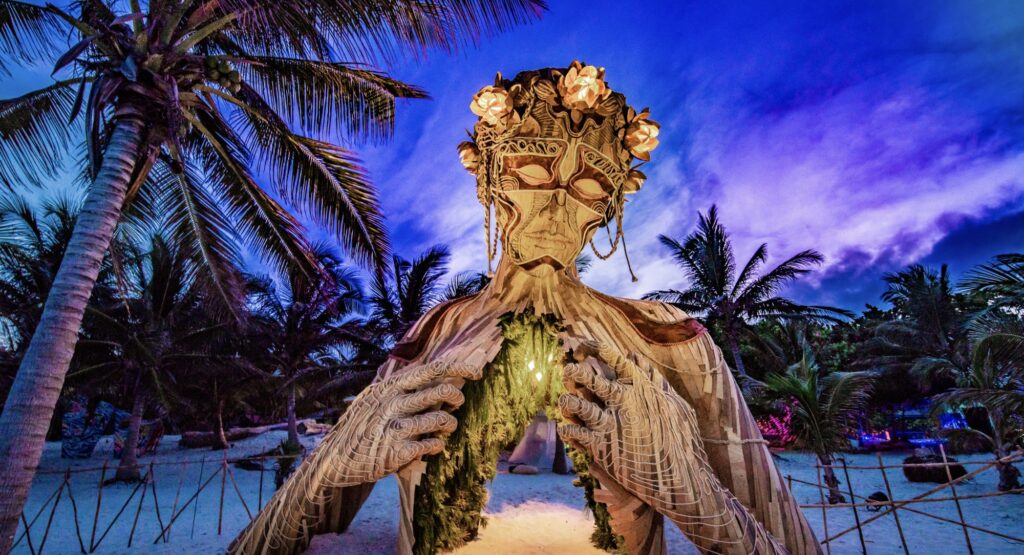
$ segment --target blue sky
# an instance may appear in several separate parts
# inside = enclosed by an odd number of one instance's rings
[[[762,241],[776,261],[805,248],[819,249],[828,259],[820,272],[792,292],[802,300],[857,308],[879,299],[882,274],[916,262],[949,263],[956,275],[995,254],[1024,248],[1024,6],[1018,2],[733,2],[559,2],[537,23],[505,34],[455,58],[434,57],[427,63],[393,68],[393,74],[429,89],[435,100],[402,105],[395,140],[382,148],[362,149],[383,196],[397,251],[412,254],[438,241],[451,244],[457,270],[479,270],[485,265],[480,209],[473,193],[473,180],[460,168],[454,148],[474,121],[467,105],[472,94],[498,71],[510,75],[525,69],[568,64],[574,58],[607,68],[607,80],[636,106],[651,106],[652,117],[662,123],[662,143],[648,168],[649,181],[626,209],[626,235],[641,282],[631,284],[620,257],[595,263],[586,280],[601,289],[633,297],[656,288],[682,285],[682,278],[656,240],[659,233],[682,237],[691,230],[698,213],[717,203],[743,262]]]
[[[882,274],[914,262],[949,263],[956,275],[1000,252],[1023,251],[1024,234],[1024,3],[1011,1],[911,2],[693,2],[689,1],[633,2],[551,0],[552,8],[537,22],[488,40],[452,58],[441,55],[388,68],[392,75],[426,88],[434,99],[401,103],[394,140],[382,145],[356,145],[380,190],[396,252],[410,258],[435,243],[450,244],[454,271],[485,269],[482,211],[475,198],[473,179],[461,169],[455,149],[475,120],[467,107],[474,91],[493,80],[494,73],[564,65],[576,59],[607,68],[606,80],[638,107],[648,106],[662,126],[662,142],[646,169],[649,182],[627,207],[624,229],[641,282],[631,284],[621,255],[594,264],[585,281],[603,290],[634,297],[656,288],[683,286],[682,278],[656,240],[662,232],[679,238],[691,230],[697,215],[716,203],[734,239],[741,263],[764,241],[774,261],[806,248],[816,248],[827,257],[822,269],[791,292],[802,301],[860,309],[865,302],[878,303]],[[16,95],[40,76],[25,73],[0,86],[0,96]]]

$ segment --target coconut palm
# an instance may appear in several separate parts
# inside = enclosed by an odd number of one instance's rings
[[[44,199],[39,208],[33,208],[25,197],[9,194],[0,199],[0,316],[0,333],[16,353],[23,353],[42,313],[42,308],[67,246],[79,209],[80,201],[72,196],[57,196]]]
[[[355,316],[363,311],[364,303],[359,283],[352,271],[346,268],[324,246],[317,247],[317,257],[321,270],[311,276],[296,269],[288,273],[277,283],[268,276],[250,278],[249,302],[252,312],[250,317],[256,343],[264,347],[264,355],[255,363],[266,371],[280,378],[281,388],[287,398],[288,442],[294,445],[299,445],[296,411],[297,394],[301,386],[312,377],[321,376],[334,366],[324,362],[339,347],[363,341],[361,324]]]
[[[1008,342],[1018,342],[1024,338],[1024,323],[1018,315],[1003,315],[998,323],[990,320],[990,334],[979,338],[973,353],[973,362],[969,370],[958,377],[956,387],[932,397],[936,402],[936,411],[945,409],[982,408],[993,433],[988,434],[976,429],[958,430],[958,434],[980,437],[991,449],[998,459],[1007,458],[1022,439],[1014,416],[1024,414],[1024,359],[1015,348],[1006,348]],[[1013,464],[1001,463],[996,465],[1000,476],[998,488],[1001,492],[1020,488],[1020,472]]]
[[[916,380],[918,392],[927,395],[951,386],[962,376],[970,372],[971,346],[965,325],[973,311],[981,307],[970,299],[953,291],[948,270],[945,265],[936,270],[919,265],[913,265],[899,272],[888,274],[884,277],[888,287],[881,297],[893,306],[889,314],[876,325],[873,335],[863,346],[860,364],[879,369],[901,380]]]
[[[764,379],[763,388],[768,395],[785,402],[791,403],[793,407],[792,420],[794,431],[805,446],[814,452],[823,468],[830,503],[845,502],[839,488],[840,483],[832,468],[835,453],[848,445],[848,433],[855,424],[858,416],[870,399],[872,374],[865,372],[836,372],[825,375],[821,370],[810,347],[805,342],[803,355],[800,361],[791,365],[782,374],[770,374]]]
[[[443,280],[448,271],[450,256],[447,246],[435,245],[411,261],[394,254],[388,273],[377,275],[370,288],[371,321],[377,328],[377,332],[386,351],[405,335],[409,328],[432,307],[446,299],[446,295],[470,292],[470,287],[459,282],[469,281],[470,285],[482,287],[487,276],[477,277],[475,285],[472,278],[457,277],[448,289]]]
[[[185,249],[156,234],[144,250],[128,245],[118,285],[110,288],[112,295],[96,295],[87,310],[88,334],[79,341],[78,355],[81,368],[75,370],[74,375],[99,374],[120,377],[132,408],[120,463],[114,481],[137,481],[140,477],[137,461],[137,447],[140,428],[146,409],[151,406],[169,406],[177,392],[176,381],[182,374],[191,372],[198,366],[212,366],[216,355],[208,348],[221,335],[227,323],[207,318],[201,280],[196,277],[199,269]]]
[[[994,261],[979,266],[971,270],[961,285],[966,292],[986,298],[984,307],[972,312],[965,327],[972,346],[970,370],[956,374],[956,387],[935,397],[940,407],[983,409],[992,431],[990,435],[973,429],[960,432],[981,437],[992,449],[998,458],[1005,458],[1022,439],[1015,419],[1024,414],[1024,321],[1021,316],[1024,305],[1024,254],[1004,254],[996,257]],[[1020,488],[1020,471],[1011,464],[999,464],[998,468],[1000,476],[999,489],[1003,491]]]
[[[278,194],[338,234],[355,259],[377,264],[385,260],[387,245],[376,196],[352,153],[313,135],[387,136],[392,127],[395,97],[424,97],[423,91],[361,65],[437,47],[450,49],[476,39],[481,32],[502,29],[535,16],[543,6],[539,0],[488,0],[376,1],[299,0],[272,3],[243,0],[80,1],[64,9],[50,4],[42,7],[14,0],[0,0],[0,54],[5,72],[12,63],[53,63],[57,79],[46,87],[0,103],[0,175],[7,186],[54,176],[63,166],[60,155],[76,136],[66,122],[83,122],[91,185],[71,242],[0,419],[0,484],[7,493],[0,502],[0,552],[8,551],[42,448],[43,435],[69,364],[86,303],[122,210],[144,187],[163,186],[172,202],[163,207],[180,215],[181,229],[192,237],[195,255],[207,263],[222,289],[228,289],[227,230],[234,228],[275,263],[314,267],[295,216],[256,181],[258,169],[275,179]],[[201,184],[182,170],[201,167]],[[146,179],[160,166],[168,179]],[[69,35],[75,43],[69,48],[60,44]],[[337,63],[340,58],[362,63]]]
[[[814,250],[805,250],[791,257],[769,271],[758,275],[768,256],[767,245],[761,244],[738,274],[732,243],[725,228],[719,220],[717,206],[712,206],[707,215],[700,215],[696,229],[682,241],[663,235],[659,236],[661,243],[669,249],[673,258],[682,268],[690,286],[683,290],[671,289],[649,292],[644,298],[670,303],[689,313],[704,318],[709,327],[720,332],[732,355],[735,368],[739,375],[746,378],[748,374],[740,352],[740,337],[751,331],[750,324],[761,319],[835,321],[852,316],[848,311],[826,306],[803,305],[778,295],[784,287],[809,272],[823,261],[822,255]]]

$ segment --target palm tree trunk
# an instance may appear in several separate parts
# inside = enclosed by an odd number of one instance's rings
[[[555,434],[555,450],[552,470],[555,474],[564,475],[568,474],[569,471],[565,447],[560,435]]]
[[[121,453],[121,460],[112,482],[136,482],[140,480],[140,475],[138,461],[138,443],[145,405],[145,397],[137,382],[135,390],[132,411],[129,421],[128,429]]]
[[[289,388],[287,406],[287,421],[288,441],[295,445],[299,445],[299,436],[297,427],[296,408],[295,389],[294,385],[290,385]]]
[[[1001,459],[1009,456],[1010,450],[1003,440],[1004,436],[1002,427],[1004,423],[1002,415],[994,411],[988,410],[989,420],[993,432],[992,437],[996,459]],[[1021,473],[1013,464],[1007,463],[996,464],[996,466],[999,476],[998,487],[998,491],[1008,491],[1018,489],[1022,486],[1019,480]]]
[[[833,461],[831,455],[819,455],[819,461],[823,467],[825,483],[828,489],[828,502],[832,504],[842,503],[846,501],[839,488],[840,483],[833,470]]]
[[[61,265],[56,275],[41,317],[20,366],[0,416],[0,491],[5,492],[0,498],[0,553],[7,553],[11,548],[20,517],[43,449],[46,432],[62,387],[74,350],[84,312],[118,221],[130,179],[140,151],[142,124],[134,120],[120,119],[113,132],[98,174],[91,187],[78,219]]]
[[[740,349],[737,337],[733,334],[729,334],[727,338],[732,356],[734,360],[735,368],[738,374],[743,377],[747,377],[748,375],[740,354]]]
[[[216,403],[216,417],[214,437],[212,446],[212,450],[220,450],[227,449],[229,446],[224,426],[223,416],[224,400],[219,398]]]

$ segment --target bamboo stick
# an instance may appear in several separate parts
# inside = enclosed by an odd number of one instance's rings
[[[102,466],[100,478],[97,488],[97,499],[93,522],[92,531],[91,530],[89,552],[91,553],[95,551],[95,536],[100,512],[103,489],[103,484],[105,480],[105,476],[109,460],[107,458]]]
[[[858,535],[863,555],[867,554],[864,536],[861,526],[859,514],[857,508],[853,507],[852,509],[855,521],[857,527]],[[845,459],[841,459],[845,477],[851,501],[855,504],[856,499]]]
[[[821,504],[823,523],[824,537],[829,538],[827,512],[825,502],[823,489],[821,487],[821,466],[816,465],[817,477],[819,488],[819,496]],[[830,543],[825,543],[827,554],[831,555],[831,547]]]
[[[941,443],[939,446],[941,455],[945,466],[945,472],[950,483],[950,487],[958,513],[968,551],[969,554],[973,555],[974,551],[965,522],[963,513],[959,498],[958,499],[956,487],[952,482],[953,480],[944,447]]]
[[[130,548],[132,544],[138,521],[144,502],[146,495],[148,483],[148,479],[151,477],[152,467],[142,479],[142,491],[134,518],[128,541],[128,547]]]
[[[73,490],[69,480],[68,485],[68,495],[72,508],[76,534],[80,547],[80,552],[84,554],[87,553],[84,544],[79,523],[77,507],[77,504],[73,496]]]
[[[65,479],[58,488],[56,498],[51,509],[44,532],[44,533],[39,545],[38,552],[42,552],[48,537],[49,532],[51,528],[56,511],[67,483],[67,473]]]
[[[893,504],[892,512],[894,519],[905,555],[909,555],[909,551],[898,514],[897,507]],[[880,453],[876,452],[880,467],[880,469],[890,503],[892,503],[893,495],[887,476],[885,468],[881,468],[884,464]],[[858,530],[860,529],[858,525]]]
[[[952,500],[952,496],[938,499],[922,499],[908,502],[900,509],[913,513],[951,524],[960,525],[960,522],[920,510],[912,508],[910,504],[927,503],[935,502],[939,500],[946,501]],[[1007,540],[1024,544],[1024,538],[1012,536],[993,530],[966,523],[964,525],[973,530],[993,535]],[[863,507],[878,507],[878,502],[872,501],[868,503],[825,505],[826,508]],[[1024,489],[1004,492],[996,492],[971,496],[970,498],[993,497],[1016,493],[1024,493]],[[821,508],[820,504],[806,504],[799,506],[803,509],[810,509]],[[808,486],[817,487],[814,483],[797,479],[791,480]],[[855,497],[867,500],[867,496],[855,495]],[[967,499],[969,496],[961,496],[960,499]]]

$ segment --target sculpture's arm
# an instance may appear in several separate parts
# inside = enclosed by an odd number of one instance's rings
[[[690,540],[705,552],[774,554],[787,552],[730,492],[721,485],[708,465],[692,407],[662,380],[659,372],[640,366],[608,348],[593,344],[582,344],[575,351],[576,363],[569,363],[562,374],[568,390],[560,399],[562,414],[571,421],[558,427],[563,439],[590,453],[600,471],[634,496],[677,524]]]
[[[371,385],[359,395],[321,443],[232,544],[229,553],[253,555],[259,553],[299,553],[307,547],[312,535],[320,530],[322,522],[330,518],[345,488],[375,482],[424,456],[441,452],[444,447],[443,436],[452,432],[457,426],[456,419],[448,412],[460,406],[464,400],[460,387],[464,381],[480,379],[482,369],[444,362],[437,362],[403,369],[401,373]]]

